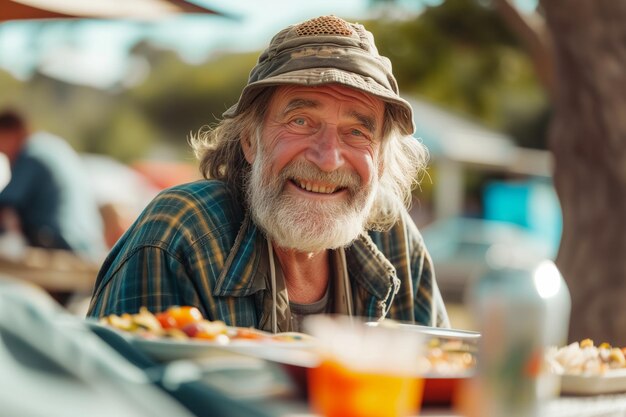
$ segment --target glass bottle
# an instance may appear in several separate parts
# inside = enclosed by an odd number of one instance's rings
[[[517,257],[500,252],[491,262],[492,268],[470,286],[467,300],[476,326],[481,333],[478,359],[477,380],[478,391],[477,408],[483,417],[533,417],[541,415],[541,402],[559,393],[558,376],[550,375],[544,364],[544,351],[547,346],[555,345],[560,346],[566,343],[571,303],[568,288],[553,261],[526,257]]]

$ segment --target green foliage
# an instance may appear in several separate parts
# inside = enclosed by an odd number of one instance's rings
[[[69,84],[38,75],[26,82],[16,80],[8,74],[0,73],[0,107],[10,106],[23,111],[29,118],[34,128],[46,129],[67,139],[78,151],[107,154],[123,161],[130,161],[144,157],[161,144],[165,144],[174,151],[171,157],[188,156],[189,147],[187,141],[190,132],[195,132],[204,125],[214,123],[228,107],[236,102],[258,54],[225,55],[197,66],[191,66],[183,62],[172,52],[144,50],[151,60],[151,73],[144,83],[129,90],[105,91]]]
[[[535,147],[545,147],[545,130],[539,129],[547,111],[547,102],[543,91],[536,79],[530,59],[495,11],[475,0],[447,0],[438,6],[426,8],[423,13],[411,19],[401,21],[377,20],[365,24],[373,32],[380,52],[390,58],[402,93],[417,95],[480,120],[491,127],[510,132],[522,144]],[[525,126],[536,126],[530,130]]]
[[[190,131],[196,131],[203,126],[216,122],[224,111],[238,100],[240,92],[247,80],[248,74],[255,62],[258,53],[239,55],[227,55],[198,66],[192,67],[180,61],[172,54],[165,54],[153,68],[153,74],[147,82],[129,92],[130,96],[146,113],[151,122],[168,134],[170,139],[176,142],[184,141]]]
[[[8,107],[19,109],[21,110],[23,106],[19,97],[23,88],[23,84],[11,76],[10,74],[0,70],[0,109]]]
[[[85,143],[84,151],[88,152],[115,155],[117,159],[128,162],[146,155],[151,147],[163,140],[159,131],[140,110],[137,106],[124,104],[120,106],[115,106],[106,117],[112,123],[103,123],[98,126],[92,126],[88,135],[90,140]]]

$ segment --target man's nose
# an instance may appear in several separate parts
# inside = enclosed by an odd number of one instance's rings
[[[307,152],[306,156],[309,161],[317,165],[322,171],[331,172],[341,167],[344,163],[341,147],[340,138],[335,126],[329,126],[324,128],[311,138],[311,144]]]

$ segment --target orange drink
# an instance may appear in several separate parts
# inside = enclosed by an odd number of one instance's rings
[[[315,316],[307,318],[305,324],[317,341],[320,354],[319,367],[308,369],[308,382],[310,406],[318,413],[326,417],[404,417],[417,414],[421,404],[424,382],[423,378],[422,355],[423,339],[414,332],[405,332],[396,328],[381,326],[369,326],[357,320],[340,316]]]
[[[357,369],[351,369],[336,360],[329,359],[321,362],[320,367],[309,369],[309,397],[312,408],[317,412],[326,417],[399,417],[417,414],[421,401],[423,386],[423,379],[411,374],[395,374]]]

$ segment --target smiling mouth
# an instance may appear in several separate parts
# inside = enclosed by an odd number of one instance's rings
[[[321,194],[332,194],[341,191],[346,188],[337,186],[320,184],[303,180],[292,178],[291,181],[292,183],[301,189],[309,192]]]

